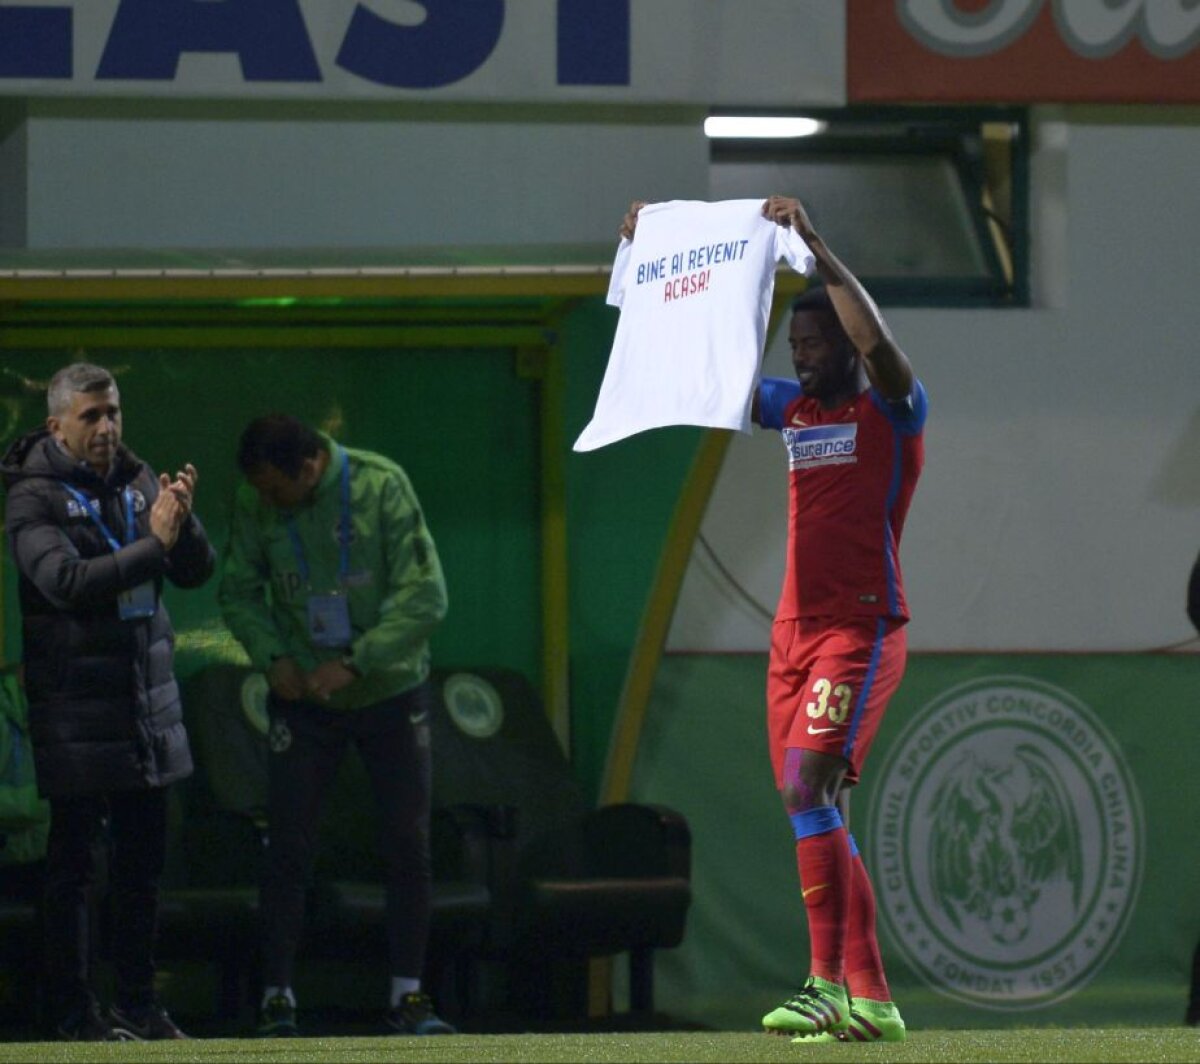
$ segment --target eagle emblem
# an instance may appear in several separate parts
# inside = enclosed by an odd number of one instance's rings
[[[1006,764],[987,763],[968,750],[938,786],[931,803],[933,830],[928,854],[930,879],[938,905],[959,931],[968,917],[981,921],[993,941],[1006,946],[1020,942],[1030,931],[1032,911],[1046,883],[1061,877],[1071,884],[1072,901],[1078,909],[1083,863],[1081,832],[1074,806],[1054,765],[1037,747],[1027,743],[1016,746]]]

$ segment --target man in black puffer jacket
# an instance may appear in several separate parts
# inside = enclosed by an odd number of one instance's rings
[[[155,997],[153,950],[166,841],[166,785],[189,775],[193,768],[173,666],[173,629],[161,596],[164,578],[185,589],[202,585],[214,571],[215,555],[191,507],[197,474],[190,464],[174,478],[155,474],[120,442],[122,424],[118,386],[107,369],[79,362],[60,370],[49,383],[47,426],[20,438],[8,450],[0,467],[7,493],[5,516],[10,549],[18,570],[23,629],[23,662],[38,786],[51,805],[44,917],[49,1006],[56,1036],[70,1040],[184,1038]],[[87,892],[93,878],[93,852],[107,820],[112,848],[111,885],[113,954],[117,1001],[106,1016],[91,987]]]

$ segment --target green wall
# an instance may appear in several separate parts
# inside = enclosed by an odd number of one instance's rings
[[[537,677],[540,664],[536,482],[536,384],[516,377],[512,352],[503,350],[296,350],[96,351],[87,356],[119,373],[126,442],[154,467],[173,470],[188,460],[200,470],[196,509],[219,551],[225,542],[232,499],[238,480],[233,458],[239,433],[249,418],[277,409],[330,429],[343,444],[384,452],[405,467],[423,504],[447,574],[452,607],[434,639],[434,654],[441,663],[470,665],[500,662]],[[179,637],[178,670],[186,675],[213,654],[224,653],[214,581],[196,592],[166,591]],[[60,354],[6,355],[6,369],[42,383],[65,361]],[[14,397],[14,376],[4,377],[5,393],[20,404],[18,423],[22,432],[44,418],[44,390]],[[16,583],[9,564],[6,650],[10,658],[19,654],[18,616],[12,594]]]
[[[608,750],[609,738],[633,645],[665,543],[675,505],[703,435],[703,429],[676,427],[645,432],[591,452],[572,453],[568,459],[568,515],[570,586],[570,679],[574,759],[580,776],[593,794],[597,793]],[[596,300],[582,304],[564,324],[562,338],[567,360],[566,443],[569,447],[591,418],[616,325],[617,311]]]
[[[879,909],[880,937],[893,995],[913,1029],[1133,1023],[1150,1026],[1181,1023],[1186,1005],[1192,953],[1200,933],[1200,853],[1194,844],[1200,787],[1191,740],[1200,658],[1191,654],[915,654],[886,715],[853,800],[851,829],[872,872]],[[693,905],[683,946],[657,955],[657,1004],[670,1015],[732,1030],[757,1028],[760,1017],[794,991],[807,974],[809,950],[791,830],[773,783],[765,739],[765,655],[677,655],[664,658],[657,676],[633,779],[634,800],[667,804],[687,817],[693,836]],[[990,913],[968,912],[963,902],[970,882]]]

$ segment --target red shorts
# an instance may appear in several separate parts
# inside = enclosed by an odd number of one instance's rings
[[[907,644],[904,622],[882,616],[844,619],[812,618],[776,621],[773,628],[767,687],[769,749],[777,786],[781,787],[785,749],[790,748],[810,749],[840,757],[850,763],[845,782],[856,783],[888,702],[901,681],[906,664]]]

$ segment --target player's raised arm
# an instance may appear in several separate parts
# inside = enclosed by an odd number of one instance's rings
[[[887,325],[873,299],[854,275],[828,247],[815,229],[807,212],[798,199],[771,195],[763,205],[764,216],[782,226],[794,228],[812,251],[818,271],[842,326],[861,356],[872,385],[888,399],[904,399],[910,394],[913,384],[913,372],[909,360],[895,342]]]

